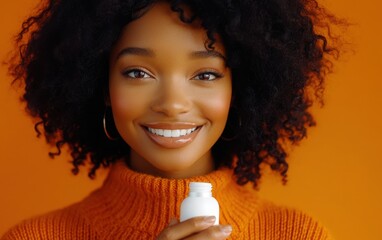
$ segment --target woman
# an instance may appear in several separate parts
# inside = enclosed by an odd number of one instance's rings
[[[254,189],[242,186],[250,182],[256,187],[261,176],[261,168],[266,165],[280,174],[285,183],[288,169],[285,147],[289,144],[296,144],[306,136],[307,127],[314,126],[314,120],[308,109],[315,97],[321,98],[325,76],[331,65],[330,56],[337,53],[324,36],[316,33],[316,26],[326,26],[324,21],[336,21],[313,1],[128,1],[108,0],[76,1],[72,0],[58,1],[51,0],[38,14],[25,21],[18,39],[21,55],[11,68],[16,81],[23,81],[25,85],[24,99],[31,115],[42,120],[35,126],[38,133],[43,132],[48,142],[57,145],[58,151],[50,156],[59,155],[61,147],[66,144],[70,147],[75,175],[87,160],[93,165],[88,175],[93,178],[99,166],[113,166],[103,186],[79,203],[23,222],[6,233],[3,239],[264,239],[330,239],[326,230],[307,215],[296,210],[280,207],[258,198]],[[177,221],[180,203],[186,196],[188,183],[192,181],[211,182],[221,209],[220,225],[214,226],[215,219],[211,216],[201,216],[182,222]]]

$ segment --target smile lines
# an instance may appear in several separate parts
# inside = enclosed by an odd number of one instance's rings
[[[184,136],[190,134],[196,130],[198,128],[196,127],[189,129],[176,129],[172,130],[168,129],[157,129],[148,127],[148,130],[149,132],[162,137],[170,137],[172,138]]]

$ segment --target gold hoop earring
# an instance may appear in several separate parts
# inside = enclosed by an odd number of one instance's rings
[[[115,141],[119,138],[117,137],[115,137],[115,138],[111,136],[107,130],[106,123],[106,109],[105,109],[103,117],[103,129],[106,136],[110,141]]]

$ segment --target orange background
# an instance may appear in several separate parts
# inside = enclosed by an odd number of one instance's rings
[[[309,137],[290,154],[291,162],[288,185],[284,188],[277,177],[269,176],[265,178],[261,187],[261,195],[278,203],[298,208],[309,213],[322,222],[332,233],[336,239],[382,239],[382,159],[381,155],[382,117],[382,83],[380,75],[382,68],[382,41],[381,12],[382,4],[377,0],[353,1],[338,0],[324,3],[333,12],[348,19],[355,24],[347,33],[352,42],[355,52],[347,55],[336,65],[335,72],[329,77],[324,108],[314,110],[319,125],[309,131]],[[32,120],[23,112],[24,106],[18,102],[18,92],[10,86],[10,77],[6,75],[5,66],[0,67],[0,153],[0,236],[10,227],[23,219],[65,206],[81,199],[101,184],[106,172],[100,173],[98,179],[94,181],[89,180],[84,172],[75,178],[71,174],[68,154],[52,160],[46,155],[50,149],[45,144],[44,139],[36,139]],[[0,2],[0,59],[4,59],[7,52],[12,48],[11,38],[16,32],[25,16],[33,9],[38,0],[15,0]]]

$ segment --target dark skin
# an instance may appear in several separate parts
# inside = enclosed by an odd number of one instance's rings
[[[207,174],[215,169],[211,149],[223,132],[227,119],[231,101],[232,89],[230,69],[226,67],[224,60],[224,47],[221,42],[216,41],[214,51],[207,51],[204,44],[207,38],[205,30],[196,22],[190,25],[183,23],[175,12],[171,11],[170,6],[166,3],[159,2],[147,11],[143,16],[127,25],[113,49],[110,59],[109,91],[110,97],[108,104],[112,107],[114,120],[118,131],[123,140],[131,147],[130,166],[135,171],[168,178],[185,178]],[[180,223],[174,220],[169,225],[158,237],[158,239],[226,239],[231,233],[232,229],[231,225],[223,225],[213,226],[215,218],[206,216],[193,218]]]

